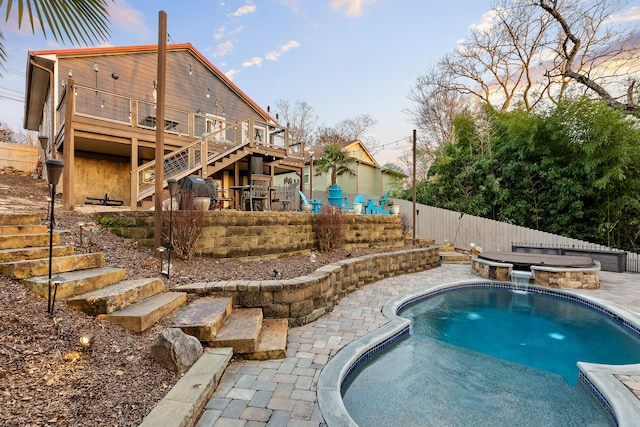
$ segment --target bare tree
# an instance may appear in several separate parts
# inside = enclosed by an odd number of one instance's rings
[[[298,100],[292,105],[286,100],[279,99],[276,103],[276,107],[280,110],[278,114],[282,116],[283,121],[287,124],[292,138],[294,142],[303,142],[307,148],[312,146],[318,118],[315,114],[313,107],[303,101]]]
[[[547,73],[534,73],[534,67],[541,64],[540,55],[544,48],[552,20],[546,13],[538,13],[528,4],[512,0],[500,0],[491,11],[489,23],[471,28],[469,37],[459,44],[458,48],[439,61],[438,65],[439,73],[449,76],[448,88],[462,94],[477,98],[483,102],[492,104],[501,110],[506,110],[517,103],[530,111],[543,98],[545,86],[549,85]]]
[[[374,138],[366,134],[377,122],[372,117],[367,114],[362,114],[354,118],[343,120],[334,126],[328,126],[324,125],[319,128],[317,134],[316,142],[315,146],[324,146],[332,144],[337,144],[360,140],[371,154],[374,154],[381,149],[379,142]]]
[[[409,91],[408,98],[415,103],[411,107],[404,110],[411,116],[413,122],[420,131],[420,137],[418,143],[419,148],[425,152],[434,151],[440,146],[454,141],[453,119],[459,114],[470,107],[469,98],[451,88],[451,76],[442,72],[439,68],[434,67],[423,75],[419,76],[414,87]]]
[[[612,107],[620,108],[637,115],[639,110],[635,100],[637,80],[635,76],[638,71],[637,59],[640,54],[640,47],[633,41],[638,27],[615,27],[611,25],[613,18],[629,4],[629,0],[594,0],[590,1],[570,0],[530,0],[531,4],[538,7],[550,16],[559,28],[557,38],[555,65],[558,75],[562,80],[561,96],[572,81],[583,86],[587,92],[593,92]]]

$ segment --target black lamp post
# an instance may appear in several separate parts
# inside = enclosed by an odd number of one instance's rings
[[[178,181],[174,178],[169,178],[167,182],[170,195],[170,210],[169,233],[169,240],[168,257],[167,274],[167,278],[169,278],[170,274],[171,259],[172,247],[172,224],[173,202],[173,198],[177,193],[178,185],[177,187]]]
[[[52,252],[53,236],[54,214],[54,209],[56,189],[56,185],[58,184],[64,165],[63,161],[55,159],[50,159],[45,161],[47,172],[47,179],[48,183],[51,187],[50,223],[49,260],[48,289],[48,306],[47,310],[51,315],[53,312],[53,307],[51,303],[52,269]]]

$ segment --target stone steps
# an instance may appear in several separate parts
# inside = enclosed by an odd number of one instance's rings
[[[89,315],[96,316],[100,314],[109,314],[157,294],[161,292],[165,289],[164,283],[159,278],[146,278],[148,279],[127,280],[93,291],[72,297],[67,299],[67,306],[78,311],[81,311]]]
[[[11,225],[32,225],[40,223],[40,214],[16,213],[3,213],[0,217],[0,226]]]
[[[287,338],[288,332],[288,319],[276,319],[268,318],[263,320],[260,335],[254,352],[242,354],[245,359],[259,360],[280,359],[285,357],[286,353]]]
[[[23,260],[30,260],[42,258],[47,258],[49,255],[49,246],[44,247],[30,247],[26,248],[4,249],[0,250],[0,262],[4,263],[5,262]],[[52,246],[52,256],[55,257],[71,255],[73,254],[75,250],[73,246]]]
[[[103,253],[91,253],[87,254],[76,254],[56,257],[52,258],[51,267],[52,275],[79,270],[85,270],[103,267],[105,262]],[[0,265],[0,273],[13,279],[24,279],[41,276],[48,275],[49,271],[49,257],[30,260],[18,260],[2,263]]]
[[[461,253],[454,251],[442,251],[442,250],[438,253],[440,254],[441,262],[444,264],[471,264],[471,256],[468,254]]]
[[[199,341],[208,342],[214,339],[218,332],[232,312],[232,302],[231,298],[204,297],[195,300],[181,313],[173,320],[172,327],[181,328],[185,333],[196,337]]]
[[[49,297],[49,238],[54,237],[51,256],[52,280],[58,284],[55,299],[59,300],[66,299],[68,307],[117,324],[136,332],[142,332],[186,302],[186,292],[165,292],[163,280],[156,278],[123,281],[127,272],[123,269],[104,266],[104,253],[74,254],[73,246],[59,246],[60,238],[58,233],[48,234],[45,226],[39,224],[39,215],[10,215],[0,214],[0,273],[19,280],[35,294],[44,298]],[[194,300],[189,307],[177,315],[172,324],[213,347],[233,347],[235,353],[243,354],[248,358],[260,360],[285,357],[288,327],[287,319],[264,319],[260,308],[232,310],[232,298],[203,297]]]
[[[63,274],[57,274],[51,279],[59,279],[59,283],[56,295],[56,299],[64,299],[89,292],[117,283],[125,277],[126,273],[124,269],[109,267],[103,267],[99,268],[66,272]],[[48,298],[48,274],[45,276],[33,277],[21,280],[21,282],[34,293],[44,298]]]
[[[262,310],[258,308],[243,308],[241,309],[235,309],[228,318],[213,340],[209,341],[209,345],[214,348],[225,347],[232,347],[235,354],[255,353],[262,326],[263,316]]]
[[[135,332],[142,332],[150,327],[165,316],[180,306],[186,303],[186,293],[182,292],[163,292],[114,312],[110,314],[101,314],[97,316],[99,319],[106,320],[120,325]]]
[[[207,342],[209,346],[216,348],[232,347],[235,354],[242,354],[244,358],[259,360],[271,359],[284,357],[286,350],[288,327],[288,319],[263,319],[262,310],[258,308],[246,309],[232,309],[232,299],[227,297],[203,297],[195,300],[173,320],[172,327],[180,328],[185,333],[194,336],[203,342]]]
[[[0,226],[0,235],[4,236],[9,235],[14,235],[37,234],[48,234],[48,229],[46,225],[40,225],[38,224],[34,225],[28,224],[23,225],[6,225]]]
[[[49,247],[51,237],[53,238],[52,245],[60,245],[60,237],[58,233],[53,233],[52,237],[48,233],[39,233],[37,234],[26,234],[0,235],[0,249],[9,249],[35,247]]]

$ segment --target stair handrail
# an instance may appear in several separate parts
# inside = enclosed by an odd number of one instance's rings
[[[228,150],[221,152],[217,152],[211,149],[215,143],[220,145],[221,141],[215,138],[216,135],[231,130],[228,128],[217,130],[204,136],[193,143],[173,151],[163,156],[164,172],[163,188],[167,186],[166,180],[171,178],[180,179],[198,170],[224,156],[235,151],[239,148],[249,144],[252,141],[245,141],[238,145],[238,131],[234,131],[234,141],[231,141],[231,146]],[[153,194],[155,190],[155,167],[156,161],[154,159],[131,171],[132,177],[136,178],[137,185],[131,185],[136,190],[135,200],[139,201]],[[229,126],[239,128],[244,122],[251,122],[248,120]],[[202,163],[202,152],[206,152],[206,165]]]

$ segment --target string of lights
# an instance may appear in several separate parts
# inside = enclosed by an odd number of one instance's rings
[[[380,149],[383,149],[390,146],[394,146],[400,148],[409,148],[407,147],[401,147],[400,144],[402,142],[407,142],[411,141],[411,136],[408,136],[389,142],[382,144],[379,145]]]

